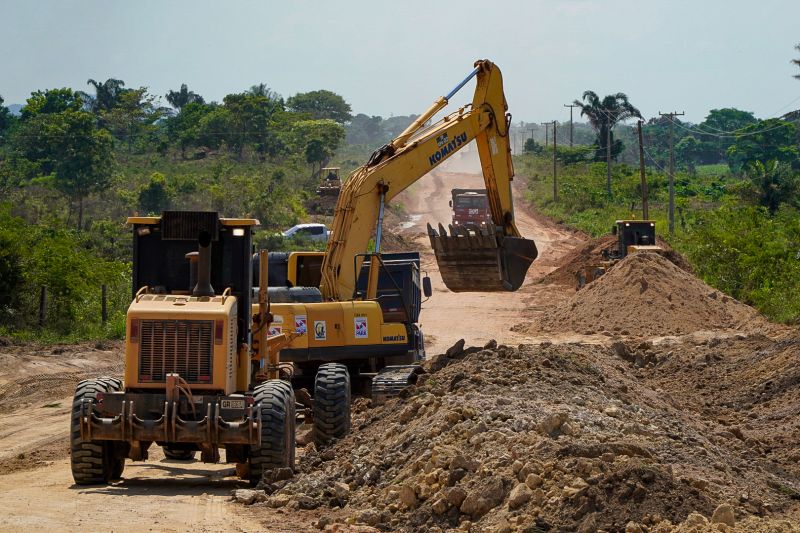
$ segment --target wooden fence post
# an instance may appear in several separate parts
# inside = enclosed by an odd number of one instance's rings
[[[102,283],[101,288],[101,314],[102,324],[105,325],[108,319],[107,306],[107,285]]]
[[[42,285],[40,289],[39,306],[39,310],[38,323],[39,327],[44,327],[46,323],[46,317],[47,295],[47,287]]]

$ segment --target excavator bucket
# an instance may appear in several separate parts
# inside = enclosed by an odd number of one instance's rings
[[[449,226],[450,234],[440,223],[438,232],[428,223],[427,230],[443,281],[452,292],[465,292],[469,291],[484,292],[515,291],[522,285],[529,267],[538,254],[537,248],[532,240],[519,237],[500,236],[484,233],[476,226]]]

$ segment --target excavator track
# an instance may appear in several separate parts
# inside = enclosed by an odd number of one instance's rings
[[[402,391],[415,384],[420,374],[425,373],[420,365],[396,365],[385,367],[372,378],[371,395],[373,404],[378,405],[382,404],[392,398],[399,396]]]

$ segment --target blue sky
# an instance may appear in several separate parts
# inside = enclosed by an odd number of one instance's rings
[[[129,86],[147,86],[159,96],[185,83],[211,101],[261,82],[285,96],[325,87],[343,95],[357,112],[387,116],[422,112],[437,96],[447,93],[470,69],[476,58],[490,58],[502,68],[513,120],[538,121],[569,118],[569,110],[561,107],[590,89],[603,94],[624,91],[647,118],[661,111],[686,111],[688,120],[700,122],[710,109],[729,106],[750,110],[763,119],[800,107],[800,81],[791,77],[800,72],[789,60],[800,56],[793,48],[800,40],[800,0],[638,0],[423,1],[383,2],[378,0],[330,1],[147,1],[3,0],[0,4],[0,93],[8,103],[23,103],[32,90],[66,86],[86,90],[86,79],[122,78]],[[470,93],[464,90],[455,102],[469,101]]]

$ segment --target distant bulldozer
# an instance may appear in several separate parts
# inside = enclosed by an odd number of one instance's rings
[[[326,167],[321,169],[320,175],[323,176],[319,186],[317,187],[316,192],[317,197],[312,201],[311,210],[319,214],[332,215],[338,199],[342,184],[339,174],[340,167]]]
[[[644,252],[662,253],[663,249],[656,244],[655,222],[651,220],[618,220],[612,228],[612,234],[617,236],[617,246],[602,250],[603,261],[595,264],[589,265],[576,273],[578,290],[603,275],[619,261],[630,254]]]

